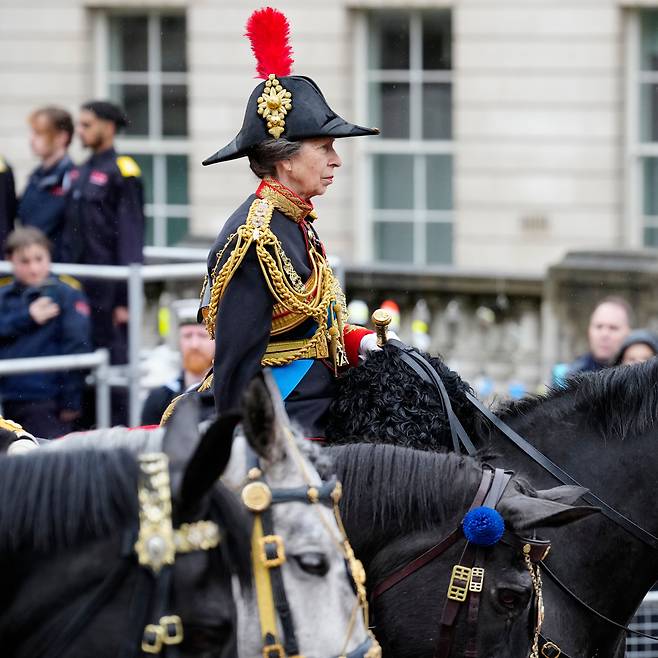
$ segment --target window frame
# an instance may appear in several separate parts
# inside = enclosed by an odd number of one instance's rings
[[[362,123],[367,124],[369,84],[376,82],[408,82],[410,86],[410,119],[408,139],[395,138],[391,139],[380,138],[356,140],[355,215],[364,219],[358,223],[357,243],[361,246],[356,256],[358,261],[392,265],[392,261],[376,259],[375,222],[408,221],[413,225],[413,262],[402,261],[398,263],[416,268],[429,266],[426,256],[425,226],[434,223],[450,224],[453,228],[452,255],[451,262],[454,262],[454,243],[455,209],[447,210],[426,209],[426,155],[447,155],[453,158],[452,186],[454,199],[454,167],[455,145],[454,134],[451,140],[423,139],[422,85],[428,83],[448,83],[454,88],[454,62],[450,70],[422,70],[422,16],[428,8],[404,8],[410,23],[410,69],[369,69],[368,53],[370,16],[387,9],[356,11],[354,26],[355,43],[354,54],[354,86],[355,110]],[[413,158],[413,208],[400,211],[377,210],[374,206],[374,156],[379,154],[408,155]],[[450,6],[441,5],[430,9],[450,13],[454,25],[454,13]],[[454,95],[450,110],[454,119]],[[412,218],[404,220],[403,215]]]
[[[185,9],[172,7],[159,9],[139,8],[111,8],[95,11],[93,16],[94,58],[94,95],[99,98],[109,98],[111,85],[129,82],[138,82],[148,85],[149,111],[149,134],[145,136],[118,135],[115,143],[119,152],[153,157],[153,198],[151,203],[144,203],[144,213],[153,219],[153,246],[163,247],[168,245],[169,219],[191,219],[191,205],[189,201],[190,178],[189,161],[192,151],[188,124],[188,135],[184,137],[166,137],[162,135],[162,116],[161,95],[163,86],[170,84],[184,84],[188,90],[188,118],[189,114],[189,90],[190,78],[188,57],[188,70],[184,72],[162,72],[162,55],[160,45],[160,18],[164,16],[187,16]],[[147,26],[148,42],[148,70],[143,72],[110,71],[110,16],[146,16],[148,20]],[[188,158],[188,204],[167,204],[167,181],[166,156],[184,156]]]

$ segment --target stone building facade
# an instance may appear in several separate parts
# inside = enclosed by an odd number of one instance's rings
[[[491,291],[510,275],[538,281],[567,251],[647,247],[658,244],[658,0],[281,0],[274,4],[290,17],[297,72],[315,78],[336,111],[357,122],[382,128],[382,136],[338,143],[344,163],[329,194],[317,200],[321,233],[330,251],[355,271],[414,273],[411,279],[432,272],[437,299],[452,300],[455,276],[469,282],[474,271]],[[139,160],[148,186],[149,241],[160,246],[184,241],[208,245],[229,213],[255,186],[244,160],[203,168],[200,161],[232,138],[242,121],[245,101],[254,85],[254,64],[244,32],[245,20],[258,3],[237,0],[1,0],[0,11],[0,151],[15,167],[20,188],[34,163],[27,145],[26,115],[39,104],[58,103],[73,111],[89,97],[110,97],[124,104],[134,122],[119,147]],[[519,313],[501,309],[497,319],[515,317],[541,354],[541,284],[535,284],[535,293],[519,296]],[[530,360],[541,373],[539,357],[529,357],[508,378],[533,379],[522,372]],[[482,341],[476,337],[462,351],[476,350]],[[451,351],[449,347],[437,333],[436,346]],[[359,293],[359,278],[347,282]],[[378,287],[361,291],[372,298]]]

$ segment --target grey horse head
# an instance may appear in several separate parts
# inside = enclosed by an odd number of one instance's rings
[[[361,618],[356,618],[351,635],[349,631],[356,609],[356,598],[347,574],[338,526],[331,509],[323,505],[289,502],[272,505],[273,528],[285,545],[286,561],[281,567],[286,594],[293,618],[299,653],[307,658],[328,658],[349,653],[365,643],[368,637]],[[253,382],[244,399],[243,422],[236,432],[231,459],[223,476],[224,483],[239,492],[244,485],[251,458],[257,454],[264,481],[273,490],[322,485],[322,480],[308,456],[309,444],[290,424],[278,392],[257,379]],[[237,602],[239,655],[249,658],[262,655],[263,647],[255,592],[248,596],[242,595]]]

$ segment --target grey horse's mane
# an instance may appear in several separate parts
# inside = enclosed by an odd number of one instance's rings
[[[129,429],[123,426],[104,429],[73,433],[59,439],[49,442],[42,447],[47,450],[78,450],[82,449],[111,450],[123,448],[129,450],[133,455],[149,452],[162,452],[164,430],[160,428],[147,430],[143,429]]]

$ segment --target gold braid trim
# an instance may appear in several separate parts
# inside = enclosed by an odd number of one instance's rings
[[[206,321],[206,327],[211,337],[215,338],[215,325],[219,303],[227,287],[250,247],[254,243],[259,264],[275,303],[301,317],[314,319],[318,327],[315,333],[303,347],[279,357],[267,356],[262,359],[262,365],[273,366],[285,365],[308,354],[310,350],[315,350],[319,359],[331,355],[336,367],[345,363],[342,332],[335,321],[328,329],[327,316],[333,302],[338,302],[344,309],[344,297],[329,265],[323,255],[312,246],[308,253],[312,272],[311,279],[318,283],[311,291],[302,286],[300,291],[297,273],[289,271],[292,267],[277,237],[269,227],[275,205],[268,199],[257,199],[251,205],[246,220],[229,239],[219,254],[211,278],[213,282]],[[229,245],[233,249],[222,267],[218,270],[221,259]]]

